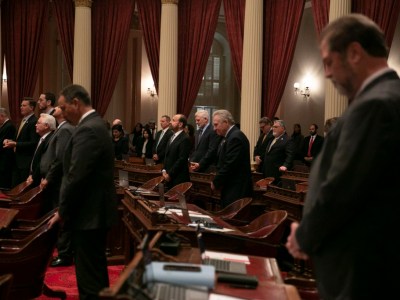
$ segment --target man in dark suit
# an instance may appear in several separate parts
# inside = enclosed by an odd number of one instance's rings
[[[0,108],[0,146],[1,144],[0,151],[0,188],[5,189],[10,189],[12,184],[12,172],[14,164],[14,153],[13,149],[9,148],[4,148],[2,147],[4,140],[10,139],[10,140],[14,139],[16,133],[16,129],[9,118],[9,114],[7,110],[3,108]]]
[[[117,207],[114,183],[114,157],[112,143],[107,129],[103,120],[91,106],[91,101],[87,92],[81,85],[70,85],[62,90],[58,99],[58,103],[67,121],[77,126],[66,148],[63,163],[64,174],[61,187],[59,209],[54,218],[49,222],[50,226],[61,219],[66,229],[70,230],[76,270],[76,275],[80,299],[98,299],[98,292],[109,285],[106,254],[106,244],[107,232],[116,219]]]
[[[165,155],[165,153],[168,142],[173,134],[172,130],[168,127],[170,127],[170,117],[166,115],[163,115],[160,119],[160,125],[162,129],[157,132],[153,146],[153,159],[156,164],[163,163]]]
[[[208,111],[204,110],[200,110],[195,113],[195,121],[198,127],[198,129],[195,135],[195,150],[190,157],[191,167],[192,171],[205,172],[209,171],[210,166],[213,166],[215,168],[217,157],[217,152],[218,146],[222,138],[216,134],[213,128],[212,124],[209,124],[210,119]]]
[[[250,161],[250,146],[247,138],[235,124],[234,120],[230,112],[226,110],[218,110],[213,113],[213,121],[214,129],[218,135],[223,138],[219,146],[218,153],[217,173],[214,179],[211,183],[211,190],[217,189],[221,190],[221,205],[224,207],[239,199],[246,197],[251,197],[253,189]]]
[[[324,299],[392,299],[398,291],[399,276],[387,271],[400,266],[400,252],[397,246],[398,236],[398,229],[397,225],[400,213],[400,190],[398,186],[400,181],[400,136],[398,132],[400,125],[400,79],[394,70],[389,68],[387,62],[388,52],[384,35],[379,27],[367,17],[357,14],[352,14],[334,20],[321,33],[320,49],[325,68],[325,74],[334,84],[341,94],[347,96],[351,104],[327,134],[321,151],[312,166],[309,181],[309,186],[300,225],[294,222],[286,245],[289,251],[294,257],[303,259],[312,258],[320,297]]]
[[[165,157],[164,162],[164,168],[162,171],[168,188],[171,188],[176,185],[181,183],[190,181],[188,162],[191,146],[190,140],[187,134],[183,130],[187,123],[186,117],[181,114],[176,114],[172,119],[171,123],[171,127],[173,134],[169,141],[167,145]]]
[[[27,180],[33,182],[31,186],[36,186],[40,184],[42,178],[40,171],[40,165],[41,159],[43,155],[47,150],[48,144],[56,127],[56,121],[54,117],[48,114],[42,113],[36,124],[36,131],[40,138],[37,146],[34,153],[30,167],[30,174]],[[44,204],[44,213],[45,213],[51,210],[51,206]]]
[[[53,115],[59,125],[52,136],[48,144],[47,149],[41,158],[40,165],[41,181],[40,185],[43,190],[43,197],[49,210],[59,206],[59,197],[63,172],[63,159],[66,148],[73,131],[76,128],[66,121],[59,106],[55,107]],[[73,255],[71,245],[70,231],[63,229],[62,228],[57,241],[57,250],[58,256],[53,258],[50,264],[53,267],[73,265]]]
[[[257,172],[263,172],[263,161],[267,147],[267,146],[274,137],[273,138],[272,124],[273,124],[271,120],[267,117],[260,118],[259,125],[261,133],[259,138],[254,149],[253,156],[257,166]]]
[[[311,124],[309,128],[309,130],[310,136],[305,137],[303,141],[302,149],[302,153],[304,161],[306,165],[310,166],[320,151],[321,151],[324,139],[323,137],[317,134],[318,126],[315,124]]]
[[[3,144],[5,149],[6,148],[14,149],[15,153],[15,166],[13,170],[12,185],[13,187],[24,181],[28,178],[30,171],[30,166],[37,144],[39,140],[39,136],[36,132],[35,126],[38,118],[33,114],[36,106],[36,101],[32,98],[28,97],[24,97],[21,103],[20,110],[23,117],[14,140],[4,140]]]
[[[291,168],[293,162],[294,156],[294,151],[293,146],[286,132],[286,128],[283,120],[275,120],[273,126],[273,137],[268,144],[266,150],[264,157],[263,171],[264,177],[274,177],[275,179],[273,183],[277,185],[280,181],[281,174],[290,168]]]

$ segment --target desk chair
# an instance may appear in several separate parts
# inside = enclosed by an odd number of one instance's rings
[[[220,218],[229,223],[230,220],[234,218],[237,214],[252,202],[252,198],[248,197],[240,199],[239,199],[230,204],[221,210],[212,213],[212,215]]]
[[[257,187],[258,186],[261,189],[265,189],[269,186],[268,185],[272,183],[275,179],[274,177],[267,177],[259,180],[255,183]]]
[[[140,186],[139,187],[140,189],[149,190],[154,190],[164,179],[164,177],[163,176],[159,176],[151,179],[144,183]]]
[[[302,192],[306,193],[308,189],[308,182],[299,182],[301,183],[297,183],[295,186],[296,188],[296,192]]]
[[[165,198],[170,201],[174,201],[178,200],[178,193],[185,195],[186,192],[192,187],[192,183],[190,182],[184,182],[173,187],[164,194]]]
[[[2,299],[7,300],[10,292],[13,278],[13,275],[11,274],[3,274],[5,275],[0,275],[0,299]]]
[[[10,190],[0,190],[0,199],[14,199],[20,196],[31,187],[32,181],[30,182],[24,181],[14,187]]]
[[[9,299],[31,299],[39,297],[44,291],[46,295],[66,299],[65,292],[56,292],[52,294],[50,289],[44,284],[45,273],[54,250],[56,244],[58,231],[57,225],[50,229],[45,223],[24,239],[0,239],[0,274],[13,273],[13,282],[11,286],[11,290]]]
[[[244,233],[248,236],[253,238],[257,238],[261,239],[269,236],[280,227],[284,228],[281,225],[287,217],[288,213],[284,210],[276,210],[274,211],[270,211],[263,214],[258,217],[252,221],[248,225],[242,226],[237,226],[237,229]]]
[[[276,210],[267,212],[261,215],[252,221],[248,225],[242,226],[236,226],[237,229],[242,232],[248,237],[252,239],[260,240],[261,245],[264,241],[263,250],[263,256],[270,257],[276,257],[278,253],[278,249],[281,245],[281,241],[285,230],[284,221],[286,220],[288,213],[284,210]]]

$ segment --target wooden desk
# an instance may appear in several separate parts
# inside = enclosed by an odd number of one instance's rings
[[[294,286],[283,284],[280,271],[274,258],[268,258],[253,256],[249,256],[250,263],[247,267],[247,274],[257,276],[259,283],[257,289],[247,289],[233,288],[227,284],[217,282],[215,287],[212,292],[229,296],[238,297],[246,299],[296,300],[300,300],[299,294]],[[129,287],[133,282],[140,287],[142,286],[143,266],[143,255],[141,251],[137,251],[136,255],[128,264],[118,279],[112,287],[104,289],[100,292],[100,299],[134,299],[129,294]],[[164,254],[156,248],[157,242],[163,234],[160,230],[154,236],[150,243],[149,248],[152,249],[152,257],[153,261],[168,261],[190,263],[200,263],[201,261],[199,249],[188,246],[182,248],[178,256],[168,256]]]
[[[16,215],[17,215],[19,211],[15,209],[0,208],[0,229],[7,228],[13,220]]]
[[[122,220],[126,228],[125,233],[125,246],[126,244],[125,255],[126,263],[130,260],[137,245],[140,244],[145,233],[153,234],[158,231],[176,232],[185,237],[193,247],[197,247],[196,228],[188,226],[182,223],[174,221],[165,215],[158,213],[158,202],[138,199],[128,191],[125,191],[125,197],[122,201],[124,209]],[[277,250],[280,245],[273,245],[262,239],[249,238],[246,234],[238,230],[233,226],[216,217],[213,217],[214,221],[225,228],[233,229],[228,232],[221,232],[209,230],[204,231],[203,236],[207,249],[217,251],[273,257],[276,256]],[[207,212],[192,204],[188,204],[188,209],[200,212],[207,215]]]
[[[281,177],[281,181],[282,187],[288,189],[292,190],[296,190],[296,184],[299,183],[306,182],[308,181],[309,173],[298,172],[294,171],[286,171]]]

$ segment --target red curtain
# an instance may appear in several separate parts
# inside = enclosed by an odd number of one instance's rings
[[[73,76],[73,65],[74,33],[74,29],[75,9],[73,1],[57,0],[53,0],[55,10],[57,18],[57,24],[62,46],[65,59],[68,70],[71,80]]]
[[[263,88],[262,101],[263,107],[262,111],[264,116],[272,118],[274,117],[282,97],[287,80],[291,65],[298,35],[304,7],[304,0],[271,0],[269,1],[264,1],[264,48],[263,71]]]
[[[396,0],[371,0],[367,1],[363,0],[352,0],[352,12],[361,13],[367,16],[376,22],[381,28],[385,34],[387,44],[390,49],[390,45],[391,46],[400,10],[400,1]]]
[[[245,0],[224,0],[224,6],[225,18],[226,22],[227,34],[231,52],[232,61],[234,74],[240,92],[241,89],[242,69],[243,46],[244,26],[244,22]]]
[[[3,0],[1,4],[2,42],[2,47],[5,57],[7,72],[7,82],[10,116],[14,121],[19,122],[21,118],[19,106],[23,96],[32,96],[34,91],[38,76],[40,62],[45,44],[44,39],[45,27],[48,22],[48,16],[49,4],[48,0]]]
[[[330,0],[311,0],[312,6],[312,10],[314,19],[315,29],[316,27],[317,36],[319,36],[322,30],[329,22],[329,16]]]
[[[178,88],[177,111],[188,116],[190,113],[198,93],[206,67],[214,37],[221,3],[222,0],[204,0],[202,1],[194,0],[179,1],[179,18],[178,22],[179,26],[178,35]]]
[[[159,73],[160,40],[161,14],[161,0],[137,0],[138,11],[144,39],[144,42],[154,83],[157,92],[158,91]]]
[[[104,116],[112,97],[118,77],[118,75],[126,48],[130,30],[130,26],[135,4],[133,0],[121,0],[117,1],[99,0],[93,1],[92,14],[92,91],[91,96],[93,106],[101,116]]]

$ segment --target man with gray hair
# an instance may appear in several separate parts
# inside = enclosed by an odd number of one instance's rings
[[[217,156],[216,155],[218,146],[221,140],[221,137],[217,135],[213,129],[212,124],[209,124],[210,118],[209,114],[207,110],[200,110],[195,113],[195,121],[198,127],[198,129],[195,135],[195,150],[190,157],[191,167],[192,171],[205,172],[211,165],[215,165]]]
[[[211,184],[211,190],[217,189],[221,190],[221,206],[225,207],[236,200],[246,197],[251,197],[253,189],[250,161],[250,147],[248,139],[242,131],[236,126],[233,118],[230,112],[226,110],[218,110],[213,113],[213,123],[215,132],[222,137],[217,153],[218,160],[217,163],[217,172],[215,177]]]
[[[294,157],[294,151],[293,146],[286,132],[286,128],[283,120],[275,120],[272,129],[274,138],[270,140],[265,152],[264,159],[263,171],[264,177],[275,177],[274,184],[279,184],[280,180],[281,174],[291,167]]]
[[[9,118],[9,112],[4,108],[0,108],[0,169],[0,188],[5,189],[10,189],[12,185],[12,174],[14,158],[14,153],[13,149],[2,148],[4,139],[10,139],[10,140],[14,138],[16,133],[16,127],[14,126]]]
[[[40,137],[38,144],[34,153],[30,167],[30,174],[26,181],[33,181],[33,186],[39,185],[41,180],[40,168],[40,164],[41,158],[43,154],[47,149],[48,143],[53,133],[56,128],[56,121],[53,116],[46,113],[41,113],[39,118],[36,124],[36,132]]]
[[[313,163],[309,179],[309,186],[300,223],[293,223],[286,247],[295,258],[312,259],[319,295],[323,299],[395,299],[398,292],[399,275],[389,270],[397,270],[400,266],[400,252],[398,248],[399,232],[397,225],[400,213],[400,171],[400,136],[398,130],[400,126],[400,79],[397,73],[389,67],[387,62],[388,50],[383,32],[371,19],[359,14],[351,14],[334,20],[321,32],[320,49],[326,78],[330,79],[339,92],[347,97],[351,104],[328,133],[321,151]]]

